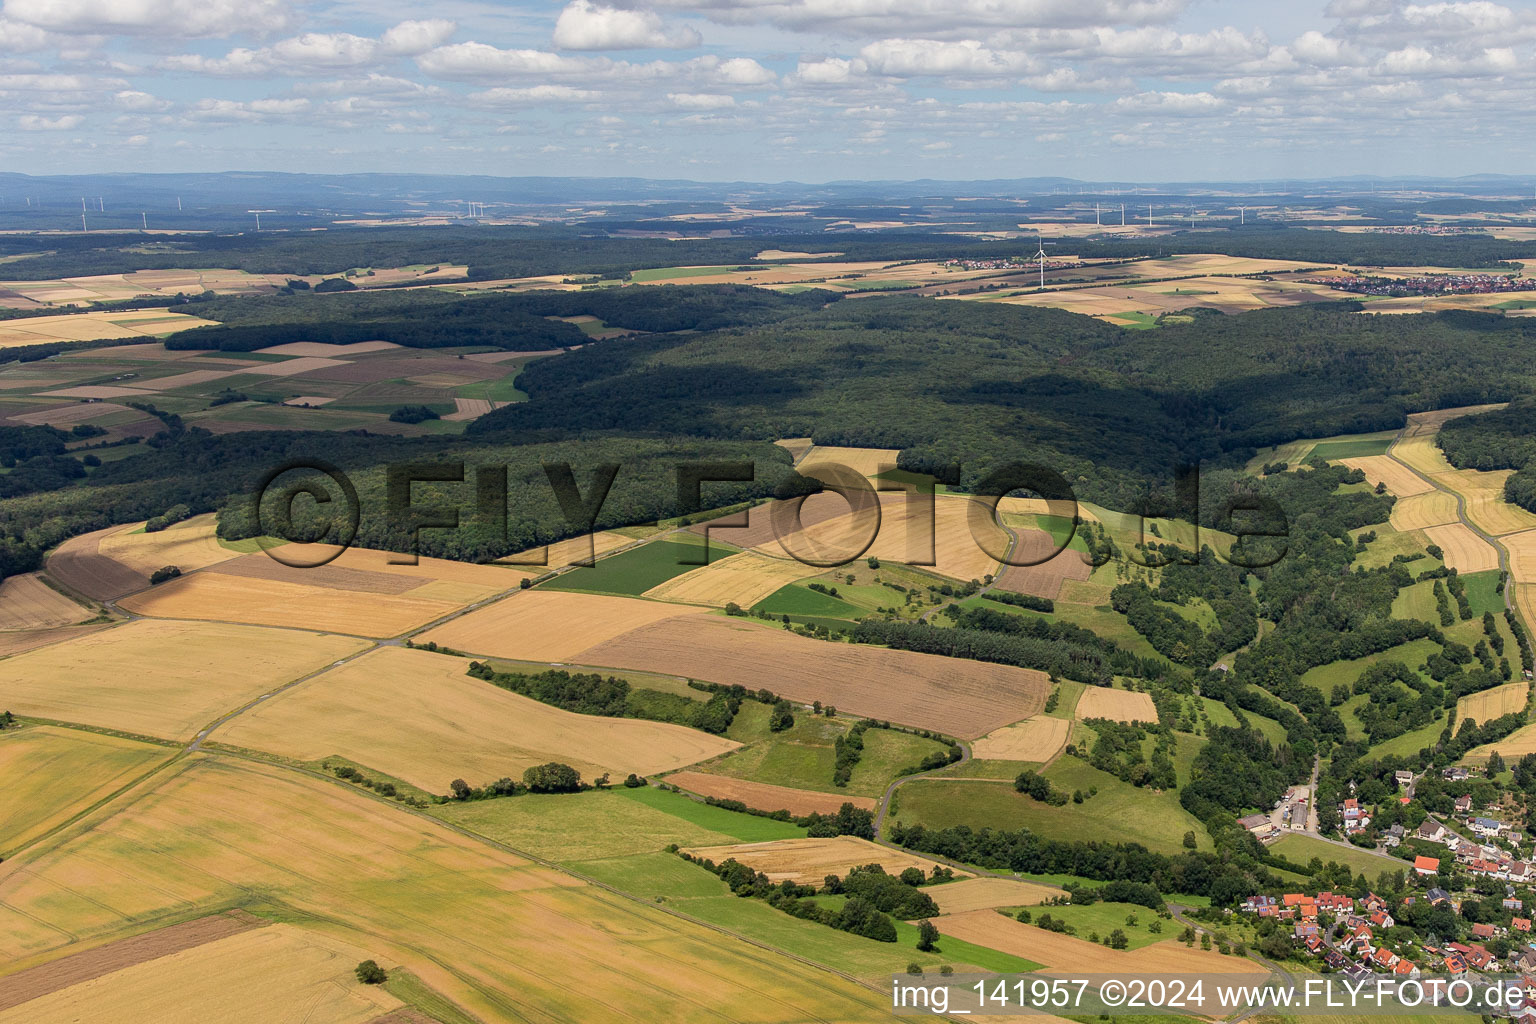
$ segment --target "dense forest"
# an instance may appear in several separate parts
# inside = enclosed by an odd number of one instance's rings
[[[1443,425],[1437,440],[1452,466],[1488,471],[1508,469],[1516,470],[1505,482],[1505,499],[1530,511],[1536,512],[1536,421],[1536,400],[1523,396],[1504,409],[1452,420]]]
[[[139,231],[50,236],[43,247],[34,235],[0,236],[0,256],[26,257],[7,264],[7,278],[23,280],[212,266],[268,274],[338,274],[354,268],[431,264],[468,266],[470,279],[479,280],[561,274],[620,276],[635,269],[684,265],[728,265],[748,262],[763,248],[817,252],[835,248],[849,260],[868,261],[1029,257],[1036,246],[1035,239],[987,240],[914,227],[897,231],[785,232],[781,217],[745,238],[697,239],[610,237],[584,225],[530,228],[472,225],[441,228],[382,228],[195,235],[149,241]],[[1333,264],[1489,267],[1506,260],[1536,255],[1536,244],[1500,241],[1483,235],[1430,236],[1344,232],[1278,225],[1253,225],[1218,231],[1183,231],[1147,239],[1074,242],[1073,248],[1083,256],[1130,257],[1219,251],[1233,255]],[[602,232],[624,229],[622,221],[603,226]],[[675,224],[659,222],[652,229],[675,229]]]

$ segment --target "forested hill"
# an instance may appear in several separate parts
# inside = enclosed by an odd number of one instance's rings
[[[690,265],[748,264],[762,248],[816,252],[836,250],[852,261],[884,261],[1031,256],[1036,239],[986,240],[929,230],[782,233],[757,227],[745,237],[706,239],[606,237],[585,226],[328,229],[324,230],[179,236],[147,242],[140,231],[50,236],[44,248],[34,235],[0,236],[0,256],[24,257],[7,263],[7,279],[24,280],[197,267],[215,267],[273,274],[339,274],[351,268],[438,264],[467,266],[472,280],[559,274],[621,275],[636,269]],[[1490,267],[1515,258],[1536,256],[1536,243],[1500,241],[1483,235],[1433,236],[1359,233],[1264,225],[1231,230],[1188,231],[1136,240],[1074,241],[1069,250],[1085,256],[1127,257],[1177,253],[1220,252],[1235,256],[1380,266]],[[672,224],[630,225],[664,230]]]
[[[533,364],[518,379],[531,400],[484,416],[470,427],[476,434],[535,429],[654,431],[718,438],[814,437],[818,443],[902,448],[904,466],[921,469],[960,462],[967,486],[1009,461],[1045,462],[1075,483],[1080,496],[1121,508],[1130,507],[1149,481],[1163,481],[1178,461],[1237,459],[1262,446],[1293,439],[1400,427],[1407,411],[1502,400],[1529,389],[1534,371],[1525,355],[1536,340],[1536,321],[1454,313],[1408,317],[1364,316],[1349,305],[1266,310],[1234,316],[1208,313],[1152,331],[1127,331],[1062,311],[902,297],[846,300],[769,324],[698,335],[606,342]]]
[[[1482,470],[1516,470],[1505,482],[1505,499],[1530,511],[1536,511],[1536,437],[1532,437],[1532,425],[1536,420],[1536,401],[1529,397],[1523,397],[1502,410],[1451,420],[1444,425],[1437,439],[1449,460],[1455,467]]]

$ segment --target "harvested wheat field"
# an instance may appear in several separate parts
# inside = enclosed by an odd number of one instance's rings
[[[1252,960],[1189,947],[1172,940],[1166,940],[1135,950],[1117,951],[1083,939],[1026,925],[989,909],[947,916],[942,923],[941,933],[1038,962],[1049,968],[1081,971],[1089,967],[1100,973],[1133,974],[1193,974],[1264,973]]]
[[[148,769],[152,765],[173,755],[172,749],[101,734],[46,726],[34,726],[0,737],[0,777],[7,781],[0,789],[0,852],[8,851],[34,840]]]
[[[697,771],[680,771],[667,776],[665,782],[701,796],[741,801],[753,809],[769,811],[788,810],[792,815],[803,816],[813,813],[834,814],[845,802],[866,810],[874,810],[877,804],[873,798],[816,792],[715,775]]]
[[[599,1022],[648,1019],[697,1024],[724,1019],[780,1024],[817,1020],[859,1022],[889,1019],[879,997],[834,975],[602,890],[378,801],[347,786],[265,765],[194,755],[150,794],[60,847],[0,863],[0,959],[23,969],[73,946],[115,938],[147,917],[260,899],[276,901],[297,916],[324,919],[327,935],[343,936],[383,963],[399,963],[476,1019]],[[257,986],[247,993],[253,1000],[271,998]],[[615,1012],[615,1008],[636,1007],[636,1015]]]
[[[1536,753],[1536,724],[1530,724],[1522,727],[1503,739],[1472,749],[1462,759],[1464,763],[1479,764],[1486,763],[1492,751],[1498,751],[1503,759],[1511,764],[1527,754]]]
[[[121,600],[121,607],[133,613],[156,618],[183,619],[311,629],[376,638],[393,637],[451,614],[467,604],[458,593],[449,599],[354,590],[226,574],[214,571],[184,576]]]
[[[94,600],[112,600],[148,586],[148,574],[138,572],[99,551],[101,541],[122,528],[110,527],[71,538],[61,544],[46,558],[45,571],[50,577],[76,592]]]
[[[687,849],[687,853],[719,863],[731,858],[753,870],[762,872],[775,882],[788,879],[800,884],[812,883],[820,885],[827,874],[845,875],[853,867],[878,863],[890,874],[897,874],[909,867],[916,867],[929,875],[938,863],[930,859],[849,836],[830,838],[791,839]],[[957,871],[957,876],[965,876],[965,872]]]
[[[1045,762],[1054,757],[1066,744],[1071,725],[1070,720],[1037,716],[994,731],[976,740],[972,746],[974,756],[982,759]]]
[[[235,910],[167,926],[54,959],[40,965],[7,975],[5,988],[0,991],[0,1010],[7,1010],[24,1002],[99,978],[125,968],[264,926],[266,922],[243,911]]]
[[[1395,503],[1390,518],[1390,524],[1394,529],[1404,532],[1457,522],[1458,518],[1456,498],[1453,494],[1437,489],[1399,500]]]
[[[1501,542],[1508,552],[1510,561],[1509,569],[1514,585],[1514,596],[1517,607],[1528,627],[1536,621],[1536,529],[1501,538]]]
[[[216,718],[267,692],[365,648],[359,640],[292,630],[272,630],[242,625],[140,620],[13,656],[4,661],[6,681],[0,684],[0,703],[17,714],[73,722],[163,738],[186,739]]]
[[[969,739],[1041,711],[1049,685],[1047,676],[1040,671],[869,646],[813,640],[768,625],[712,615],[671,617],[623,633],[565,659],[581,664],[646,670],[756,689],[766,687],[790,699],[808,703],[817,699],[849,713],[885,719]],[[429,635],[453,634],[445,628]]]
[[[0,349],[54,342],[136,338],[171,333],[198,327],[216,326],[213,322],[171,311],[167,308],[76,313],[28,318],[9,322],[0,327]]]
[[[687,572],[645,592],[644,597],[681,604],[695,604],[721,607],[732,601],[744,608],[749,608],[788,584],[816,574],[821,570],[787,558],[775,558],[758,551],[747,551],[728,556]]]
[[[817,468],[830,465],[845,468],[855,473],[872,479],[884,469],[895,467],[900,453],[899,449],[856,448],[832,446],[812,446],[801,458],[797,468],[801,474],[815,476]]]
[[[999,907],[1031,906],[1044,903],[1055,897],[1064,895],[1064,890],[1057,887],[1003,877],[983,876],[934,886],[925,890],[939,906],[941,914],[949,915]]]
[[[548,571],[570,565],[589,564],[599,556],[620,547],[635,543],[635,539],[609,530],[567,539],[504,557],[492,564],[510,566],[536,577]]]
[[[1436,479],[1439,483],[1461,494],[1465,499],[1467,518],[1488,534],[1497,536],[1518,531],[1536,528],[1536,515],[1504,500],[1505,482],[1512,473],[1508,470],[1487,472],[1472,470],[1462,470],[1438,475]]]
[[[1076,716],[1079,721],[1099,718],[1125,722],[1141,722],[1156,723],[1158,719],[1155,705],[1149,694],[1089,685],[1084,690],[1077,705]]]
[[[98,546],[99,554],[109,557],[146,577],[156,569],[168,565],[178,566],[184,573],[239,557],[239,552],[221,545],[215,535],[216,524],[212,514],[192,518],[157,532],[139,532],[143,524],[128,526],[102,537]]]
[[[1390,493],[1401,498],[1433,490],[1433,485],[1399,461],[1387,455],[1344,458],[1337,461],[1350,468],[1361,470],[1372,487],[1384,484]]]
[[[213,1019],[224,1024],[263,1024],[283,1020],[301,1020],[308,1024],[363,1024],[404,1005],[380,986],[363,985],[352,972],[356,964],[369,956],[368,950],[289,924],[257,928],[122,967],[103,976],[30,1000],[0,1014],[0,1024],[72,1024],[84,1020],[140,1020],[168,1024],[200,1024]]]
[[[814,565],[841,564],[871,556],[881,560],[911,563],[959,580],[979,579],[997,569],[1000,556],[1008,550],[1009,535],[995,520],[987,503],[961,497],[935,496],[930,509],[927,499],[905,491],[879,494],[880,519],[877,532],[872,514],[856,515],[842,497],[830,492],[807,499],[798,525],[781,511],[778,523],[770,523],[770,536],[754,546],[768,554],[797,558]],[[712,536],[731,543],[739,543],[731,530],[718,530]],[[766,506],[771,521],[774,509],[788,510],[789,502]]]
[[[108,628],[108,622],[87,625],[58,627],[36,630],[0,631],[0,657],[16,654],[42,647],[71,640]]]
[[[1454,467],[1450,465],[1435,442],[1433,432],[1415,436],[1410,433],[1393,445],[1389,456],[1424,475],[1434,476],[1441,473],[1453,471]]]
[[[1469,719],[1482,724],[1504,715],[1522,711],[1526,706],[1530,687],[1524,682],[1513,682],[1461,697],[1457,703],[1457,722]]]
[[[1492,545],[1483,539],[1461,522],[1426,528],[1424,532],[1429,541],[1442,549],[1445,564],[1463,574],[1475,573],[1499,568],[1499,557]]]
[[[1508,402],[1502,402],[1412,413],[1407,416],[1408,436],[1418,436],[1422,434],[1437,432],[1442,425],[1452,419],[1501,409],[1507,406]]]
[[[995,586],[999,589],[1053,599],[1060,597],[1063,585],[1068,580],[1083,582],[1090,578],[1093,567],[1086,562],[1080,552],[1069,549],[1062,549],[1046,561],[1032,565],[1007,565],[997,577]],[[1049,556],[1059,546],[1050,534],[1042,529],[1014,530],[1017,539],[1009,557],[1012,562],[1031,561]]]
[[[644,626],[679,616],[705,616],[699,608],[629,598],[566,592],[536,590],[521,592],[427,631],[417,642],[432,642],[468,653],[539,662],[554,661],[629,667],[610,663],[582,661],[578,654]],[[668,675],[689,674],[680,670],[660,669]]]
[[[315,677],[235,719],[214,735],[218,742],[276,753],[308,762],[336,754],[435,793],[448,793],[450,780],[461,777],[476,787],[506,776],[519,779],[526,768],[556,760],[574,766],[589,781],[604,773],[653,775],[736,750],[738,743],[700,731],[666,723],[581,715],[532,700],[467,675],[468,660],[398,647],[385,647]]]
[[[6,577],[0,584],[0,631],[49,629],[79,623],[94,616],[94,612],[66,597],[46,584],[37,573]]]

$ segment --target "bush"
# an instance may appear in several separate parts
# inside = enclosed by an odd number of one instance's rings
[[[566,793],[581,790],[580,774],[570,766],[556,761],[541,765],[531,767],[524,772],[523,783],[532,793]]]
[[[389,420],[393,422],[412,424],[420,423],[424,421],[440,419],[439,413],[424,405],[407,405],[396,409],[389,415]]]
[[[356,976],[361,983],[375,985],[384,983],[388,977],[387,972],[371,959],[360,962],[356,967],[355,972]]]
[[[181,571],[178,566],[171,565],[155,570],[150,576],[149,581],[151,585],[157,585],[177,577],[181,576]]]

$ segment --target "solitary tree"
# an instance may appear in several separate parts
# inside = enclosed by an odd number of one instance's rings
[[[937,928],[928,920],[922,920],[918,926],[918,936],[917,949],[926,953],[934,950],[940,934]]]
[[[371,959],[360,962],[356,967],[354,972],[361,983],[374,985],[381,984],[387,980],[387,972]]]

